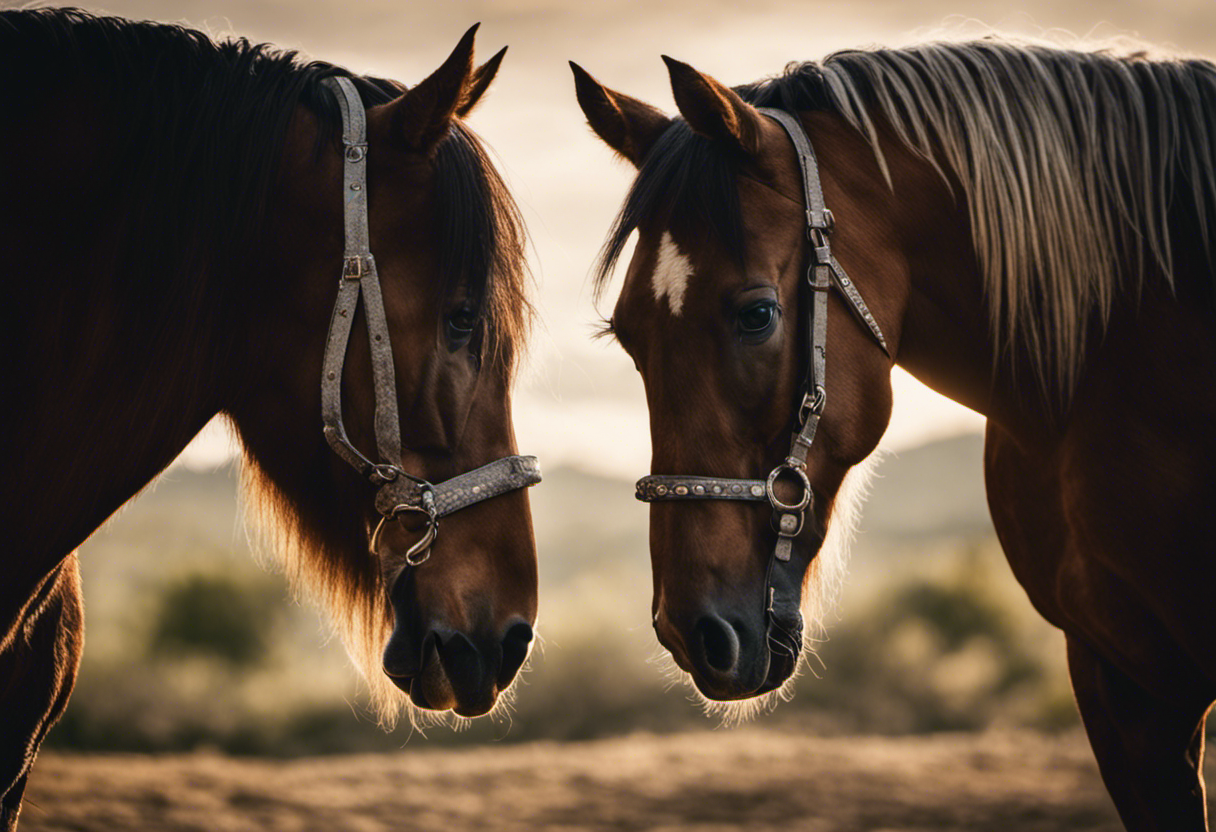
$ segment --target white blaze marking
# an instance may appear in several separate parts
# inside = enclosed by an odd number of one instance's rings
[[[666,230],[662,236],[657,256],[656,265],[653,276],[653,290],[656,301],[662,301],[665,296],[673,315],[680,316],[682,309],[683,301],[689,278],[693,270],[689,258],[682,252]]]

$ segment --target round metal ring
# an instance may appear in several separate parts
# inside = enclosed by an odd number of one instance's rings
[[[770,472],[766,484],[766,492],[769,502],[775,510],[783,512],[800,512],[810,504],[812,492],[808,477],[804,469],[800,467],[796,467],[787,463],[782,463]],[[789,471],[798,478],[803,489],[801,498],[796,504],[788,504],[781,502],[775,494],[774,486],[777,479],[784,471]]]

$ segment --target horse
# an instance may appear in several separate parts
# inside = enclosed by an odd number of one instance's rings
[[[770,702],[783,695],[841,571],[837,542],[847,539],[849,474],[873,452],[890,418],[892,365],[987,417],[984,462],[989,509],[1007,559],[1034,607],[1064,634],[1075,699],[1108,791],[1128,830],[1206,830],[1202,764],[1205,719],[1216,694],[1216,350],[1213,232],[1216,213],[1216,66],[1204,60],[1106,48],[1076,49],[993,36],[976,40],[845,51],[733,89],[681,61],[665,57],[678,117],[610,88],[573,63],[577,99],[594,133],[638,171],[602,252],[595,283],[600,293],[633,233],[637,242],[607,328],[641,373],[650,412],[653,475],[638,483],[638,497],[649,502],[656,637],[705,698],[718,702]]]
[[[220,42],[185,27],[91,15],[78,10],[0,11],[0,256],[17,329],[3,362],[9,391],[3,442],[4,524],[12,536],[0,566],[0,830],[14,830],[27,775],[44,735],[66,707],[84,642],[76,549],[86,538],[166,467],[211,418],[225,416],[242,443],[244,493],[295,586],[327,607],[369,686],[371,705],[387,726],[403,708],[418,718],[484,715],[497,705],[528,657],[537,609],[537,565],[526,486],[540,479],[533,458],[517,457],[508,396],[531,317],[523,220],[481,141],[463,121],[497,74],[505,49],[476,66],[473,26],[434,73],[411,88],[239,38]]]

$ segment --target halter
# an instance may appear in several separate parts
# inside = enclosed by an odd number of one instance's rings
[[[651,475],[638,480],[636,498],[644,502],[699,500],[731,500],[769,503],[774,513],[777,541],[768,572],[766,594],[770,619],[794,620],[799,610],[802,579],[818,547],[794,559],[793,541],[802,531],[807,511],[814,512],[814,496],[806,471],[806,461],[826,402],[825,363],[827,325],[827,294],[834,285],[839,289],[848,307],[886,354],[890,353],[882,332],[855,286],[831,252],[829,238],[834,226],[833,216],[825,206],[814,151],[799,119],[782,110],[758,107],[758,111],[780,123],[793,142],[801,170],[806,208],[806,232],[812,251],[806,275],[811,297],[808,315],[809,360],[804,394],[797,415],[799,427],[794,433],[788,457],[768,474],[766,480],[674,475]],[[778,480],[791,478],[801,490],[799,498],[787,504],[774,492]]]
[[[429,557],[441,518],[482,501],[541,482],[538,460],[531,456],[508,456],[435,485],[401,469],[402,449],[393,358],[377,269],[369,245],[366,161],[368,151],[365,108],[351,79],[337,76],[324,79],[340,105],[343,125],[345,246],[343,268],[324,353],[321,392],[324,435],[335,452],[378,488],[374,504],[381,517],[370,539],[371,552],[378,554],[379,542],[386,524],[407,514],[420,514],[426,521],[422,536],[406,551],[405,563],[416,567]],[[369,338],[375,398],[374,430],[380,463],[374,463],[351,443],[343,425],[341,395],[343,367],[353,320],[362,293]]]

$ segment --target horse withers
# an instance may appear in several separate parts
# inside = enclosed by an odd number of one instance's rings
[[[12,397],[3,432],[5,524],[16,535],[0,564],[0,829],[14,828],[27,774],[40,742],[68,701],[84,636],[75,548],[170,462],[210,418],[225,413],[243,443],[246,492],[292,578],[327,606],[369,682],[373,705],[387,722],[408,699],[418,708],[474,716],[491,710],[527,659],[537,610],[537,569],[526,486],[540,479],[533,459],[515,455],[509,396],[513,368],[529,327],[523,228],[516,208],[480,142],[463,121],[496,75],[502,52],[480,67],[473,63],[474,26],[438,70],[412,89],[239,40],[219,43],[186,28],[57,10],[0,11],[0,79],[5,117],[0,125],[0,254],[16,335],[4,355],[4,372]]]
[[[679,61],[666,59],[680,119],[608,88],[574,65],[577,98],[594,132],[639,171],[605,248],[597,285],[601,288],[633,232],[638,240],[609,327],[642,374],[650,411],[654,473],[639,482],[639,498],[650,501],[655,627],[660,641],[709,700],[744,701],[781,695],[793,673],[804,634],[841,569],[832,541],[851,512],[838,498],[846,475],[874,450],[890,418],[892,363],[988,417],[985,469],[991,512],[1003,549],[1035,607],[1066,634],[1073,690],[1103,776],[1125,825],[1132,830],[1199,830],[1207,827],[1201,770],[1205,717],[1216,695],[1216,476],[1216,327],[1212,251],[1216,210],[1216,67],[1206,61],[1066,50],[994,39],[839,53],[818,64],[793,65],[778,77],[732,89]]]

